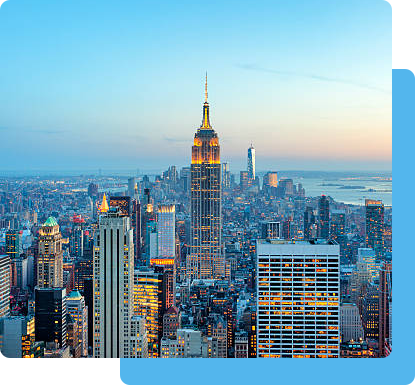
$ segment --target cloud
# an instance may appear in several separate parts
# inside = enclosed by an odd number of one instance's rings
[[[242,69],[255,71],[276,74],[276,75],[301,77],[310,79],[318,81],[331,82],[341,84],[349,85],[370,90],[388,94],[392,93],[385,89],[368,84],[363,84],[343,79],[337,78],[332,78],[324,76],[313,74],[308,74],[289,71],[271,69],[258,66],[254,64],[238,64],[237,67]]]

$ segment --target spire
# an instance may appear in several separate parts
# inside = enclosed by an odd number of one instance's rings
[[[109,206],[108,205],[105,193],[104,193],[102,202],[98,209],[101,213],[107,212],[109,210]]]
[[[202,129],[212,129],[209,119],[209,105],[207,100],[208,96],[207,87],[207,73],[206,71],[205,86],[205,101],[203,105],[203,116],[202,125],[199,127]]]

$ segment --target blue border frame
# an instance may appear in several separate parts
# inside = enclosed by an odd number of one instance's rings
[[[315,384],[323,385],[342,384],[408,384],[413,381],[415,374],[413,367],[414,343],[413,321],[414,317],[414,307],[412,282],[415,262],[409,244],[413,231],[412,220],[415,216],[414,204],[408,195],[412,189],[411,176],[407,173],[408,157],[415,142],[415,78],[411,71],[405,70],[393,70],[393,157],[394,182],[393,209],[394,225],[393,252],[395,256],[393,264],[394,286],[393,319],[393,351],[389,357],[376,359],[306,359],[300,362],[292,359],[283,360],[251,359],[207,359],[190,359],[159,360],[121,359],[121,380],[127,384],[150,383],[182,384],[195,382],[199,385],[219,383],[221,384],[248,383]]]

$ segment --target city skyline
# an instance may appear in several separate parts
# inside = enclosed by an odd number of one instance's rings
[[[388,4],[352,2],[336,13],[322,1],[310,7],[303,3],[296,11],[302,19],[303,27],[293,30],[298,23],[290,5],[265,3],[252,10],[247,6],[235,8],[232,1],[224,5],[211,2],[207,8],[195,4],[186,13],[180,4],[172,7],[170,17],[157,14],[151,5],[144,9],[150,19],[156,15],[157,25],[142,19],[138,6],[127,2],[113,11],[105,1],[100,11],[83,4],[85,15],[78,17],[74,27],[70,22],[76,5],[65,7],[66,17],[44,1],[35,6],[26,3],[9,1],[2,6],[0,14],[0,31],[5,38],[0,72],[9,76],[1,78],[0,105],[0,132],[4,140],[15,144],[2,153],[2,170],[55,170],[111,168],[162,168],[168,163],[180,166],[188,164],[185,153],[198,116],[198,103],[204,70],[209,71],[211,99],[216,112],[211,122],[221,132],[222,158],[238,169],[244,169],[246,147],[252,142],[257,149],[257,169],[338,170],[391,170],[391,60],[390,9]],[[205,13],[218,26],[206,34],[203,28],[195,28],[194,15]],[[364,23],[350,9],[357,6],[369,16]],[[46,17],[50,25],[33,32],[34,24]],[[331,39],[323,33],[334,24],[338,27]],[[175,52],[191,58],[186,64]],[[255,16],[261,16],[262,26],[257,24]],[[38,157],[28,150],[36,146]],[[358,45],[350,36],[360,36]],[[214,7],[224,13],[216,12],[208,12]],[[90,19],[91,12],[100,17]],[[54,157],[53,167],[48,159]],[[252,19],[246,17],[252,11]]]

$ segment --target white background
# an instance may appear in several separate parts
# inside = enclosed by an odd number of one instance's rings
[[[0,376],[2,384],[60,385],[103,384],[122,384],[118,359],[59,359],[51,360],[43,359],[37,360],[5,359],[0,354]],[[388,0],[393,8],[393,69],[409,69],[415,73],[415,0]],[[137,377],[141,369],[137,367]]]

